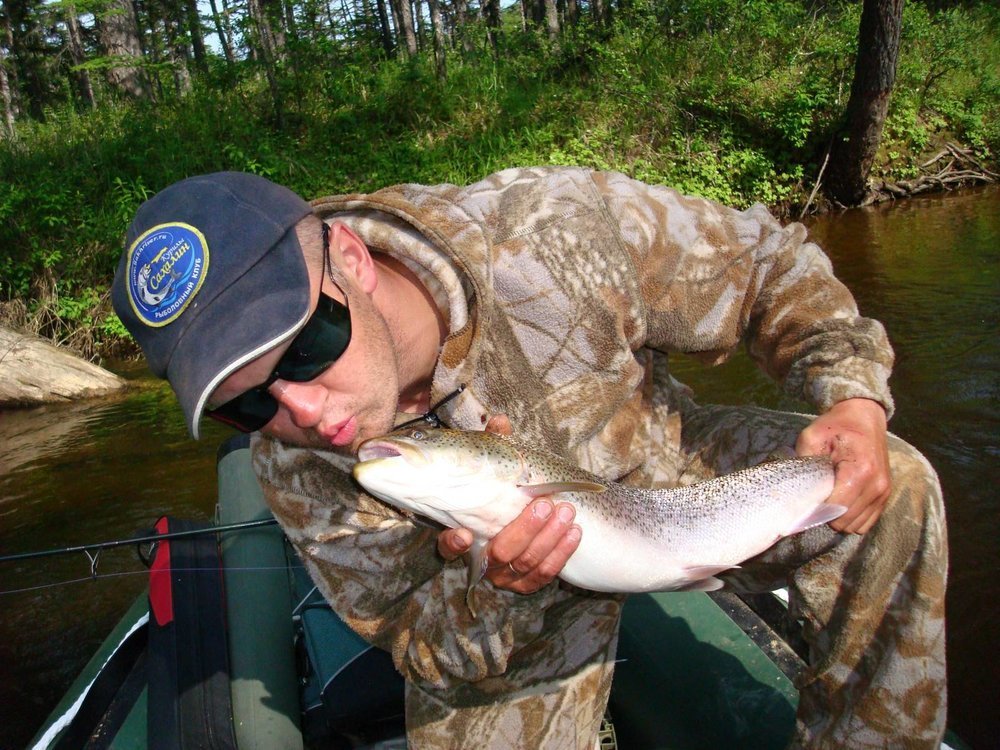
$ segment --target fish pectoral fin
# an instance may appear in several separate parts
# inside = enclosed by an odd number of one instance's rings
[[[847,511],[847,507],[842,505],[827,503],[823,503],[811,511],[806,515],[798,519],[782,532],[781,537],[789,536],[834,520],[842,515]]]
[[[531,498],[568,492],[600,493],[606,491],[607,487],[599,483],[583,481],[570,481],[566,482],[556,482],[532,484],[521,484],[517,487]]]
[[[713,576],[693,581],[675,590],[678,591],[714,591],[722,588],[724,584],[723,581]]]
[[[691,579],[706,579],[726,571],[739,568],[739,565],[709,565],[689,566],[682,568],[685,575]]]
[[[477,619],[477,614],[474,591],[476,586],[483,578],[488,568],[489,562],[487,551],[487,540],[477,538],[473,542],[469,552],[470,557],[468,575],[468,586],[466,594],[466,603],[474,620]]]

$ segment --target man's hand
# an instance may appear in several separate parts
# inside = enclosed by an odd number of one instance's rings
[[[836,473],[835,485],[828,502],[846,506],[848,511],[829,525],[837,531],[864,534],[875,524],[884,509],[891,490],[887,441],[886,415],[882,405],[869,399],[855,398],[840,402],[815,420],[800,433],[795,448],[798,455],[830,454]]]
[[[569,503],[555,504],[545,496],[531,502],[516,519],[506,526],[489,542],[488,553],[489,567],[485,575],[495,586],[522,594],[534,593],[552,581],[559,573],[580,542],[582,529],[572,523],[575,515],[575,508]],[[438,537],[438,552],[447,560],[453,560],[470,549],[473,540],[472,533],[466,528],[444,530]],[[496,415],[486,425],[486,431],[509,436],[513,431],[506,415]]]

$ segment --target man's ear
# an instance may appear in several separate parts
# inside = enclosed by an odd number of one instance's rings
[[[359,284],[366,294],[371,294],[378,285],[378,277],[374,261],[368,248],[361,238],[346,225],[336,220],[330,226],[330,244],[341,256],[343,260],[342,267],[345,273],[353,277]]]

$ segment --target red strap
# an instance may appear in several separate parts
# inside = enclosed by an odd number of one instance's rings
[[[173,621],[174,617],[172,595],[170,548],[170,541],[162,541],[157,544],[155,558],[150,568],[149,597],[152,612],[157,625],[164,626]],[[157,522],[155,529],[160,534],[168,533],[168,519],[164,517]]]

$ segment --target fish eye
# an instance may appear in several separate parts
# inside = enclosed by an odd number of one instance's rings
[[[410,437],[415,440],[422,440],[426,437],[426,433],[424,431],[417,429],[419,430],[414,430],[410,432]]]

